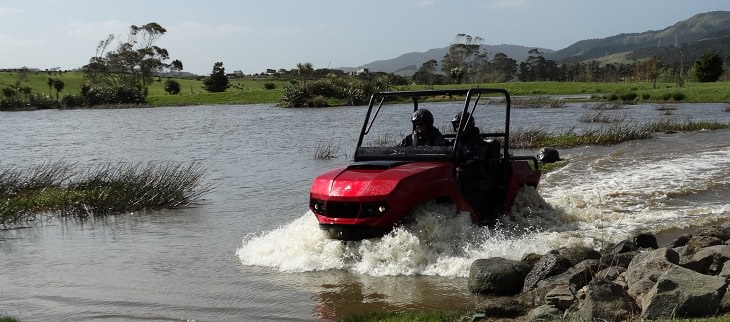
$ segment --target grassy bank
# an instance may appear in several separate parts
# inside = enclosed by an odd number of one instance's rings
[[[509,82],[507,83],[489,83],[428,86],[422,85],[396,86],[393,90],[410,90],[482,87],[505,88],[513,96],[568,95],[581,95],[611,98],[630,98],[634,101],[663,102],[730,102],[729,82],[699,83],[688,83],[682,88],[673,83],[657,83],[656,87],[650,82],[603,83],[593,82]],[[165,106],[231,104],[278,103],[283,95],[283,88],[291,85],[292,79],[264,78],[230,78],[231,87],[224,93],[209,93],[204,90],[200,80],[189,78],[172,78],[180,83],[181,91],[179,95],[169,95],[164,90],[164,83],[167,78],[159,78],[150,85],[147,99],[149,106]],[[47,87],[48,78],[63,80],[65,85],[59,96],[79,94],[84,81],[82,73],[74,72],[53,73],[41,72],[34,72],[23,75],[16,72],[0,72],[0,88],[15,83],[23,77],[23,84],[30,87],[33,93],[41,93],[52,97],[56,96],[55,89]],[[274,89],[264,89],[267,83],[274,84]]]
[[[60,162],[50,162],[26,168],[8,167],[0,168],[0,227],[36,220],[43,216],[69,216],[78,218],[166,208],[179,208],[188,206],[213,189],[212,185],[202,182],[208,170],[197,163],[152,162],[148,163],[101,163],[86,167]]]

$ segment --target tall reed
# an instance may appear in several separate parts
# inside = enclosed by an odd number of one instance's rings
[[[159,162],[137,163],[122,162],[112,163],[99,163],[84,167],[59,161],[45,163],[27,168],[11,166],[0,169],[0,225],[7,225],[25,221],[32,221],[44,216],[68,216],[79,217],[98,216],[146,210],[183,208],[189,206],[214,189],[213,185],[202,181],[210,170],[197,162]]]

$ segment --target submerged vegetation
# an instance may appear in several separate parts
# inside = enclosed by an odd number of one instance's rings
[[[23,169],[16,167],[0,168],[0,226],[36,220],[44,216],[51,216],[83,218],[146,210],[182,208],[188,206],[213,189],[212,185],[202,182],[208,170],[196,162],[187,163],[169,162],[130,163],[125,162],[111,163],[101,163],[86,167],[57,161],[42,164]]]

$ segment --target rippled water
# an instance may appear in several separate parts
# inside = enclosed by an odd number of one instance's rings
[[[530,252],[543,253],[558,246],[585,245],[596,248],[639,231],[667,234],[724,220],[730,212],[730,130],[656,135],[654,139],[630,142],[612,147],[580,147],[561,151],[561,157],[571,160],[566,168],[544,175],[538,192],[527,190],[520,195],[514,214],[498,230],[472,226],[465,215],[454,216],[447,205],[426,205],[418,211],[418,222],[381,239],[344,243],[326,239],[307,208],[309,183],[319,172],[348,162],[365,112],[363,106],[320,109],[284,109],[266,105],[246,105],[114,110],[79,110],[0,113],[0,125],[6,136],[0,143],[0,166],[13,165],[25,166],[58,160],[86,164],[109,161],[177,161],[198,160],[212,169],[208,179],[219,186],[195,208],[123,215],[83,222],[48,220],[25,228],[0,231],[0,312],[27,321],[128,321],[132,320],[279,321],[333,320],[344,314],[366,310],[443,309],[473,308],[474,297],[466,289],[466,277],[473,259],[497,256],[518,259]],[[532,127],[554,130],[600,126],[576,121],[586,111],[577,103],[562,109],[513,109],[513,128]],[[723,104],[681,104],[668,116],[653,105],[638,105],[617,111],[628,121],[641,122],[663,118],[730,121]],[[313,154],[319,142],[333,142],[341,148],[339,159],[315,161]],[[483,129],[499,125],[488,115],[476,115]],[[385,110],[383,116],[396,115],[401,106]],[[435,115],[446,126],[450,112]],[[393,117],[394,127],[402,121]]]

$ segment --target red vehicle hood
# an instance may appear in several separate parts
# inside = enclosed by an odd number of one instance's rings
[[[392,197],[404,189],[396,189],[399,185],[414,186],[406,191],[413,190],[418,190],[418,184],[428,182],[432,185],[435,181],[453,182],[452,166],[449,162],[369,162],[365,163],[355,164],[345,168],[338,168],[325,172],[315,179],[311,188],[311,196],[321,196],[333,199],[352,197],[364,198],[371,197],[380,197],[388,195]]]

